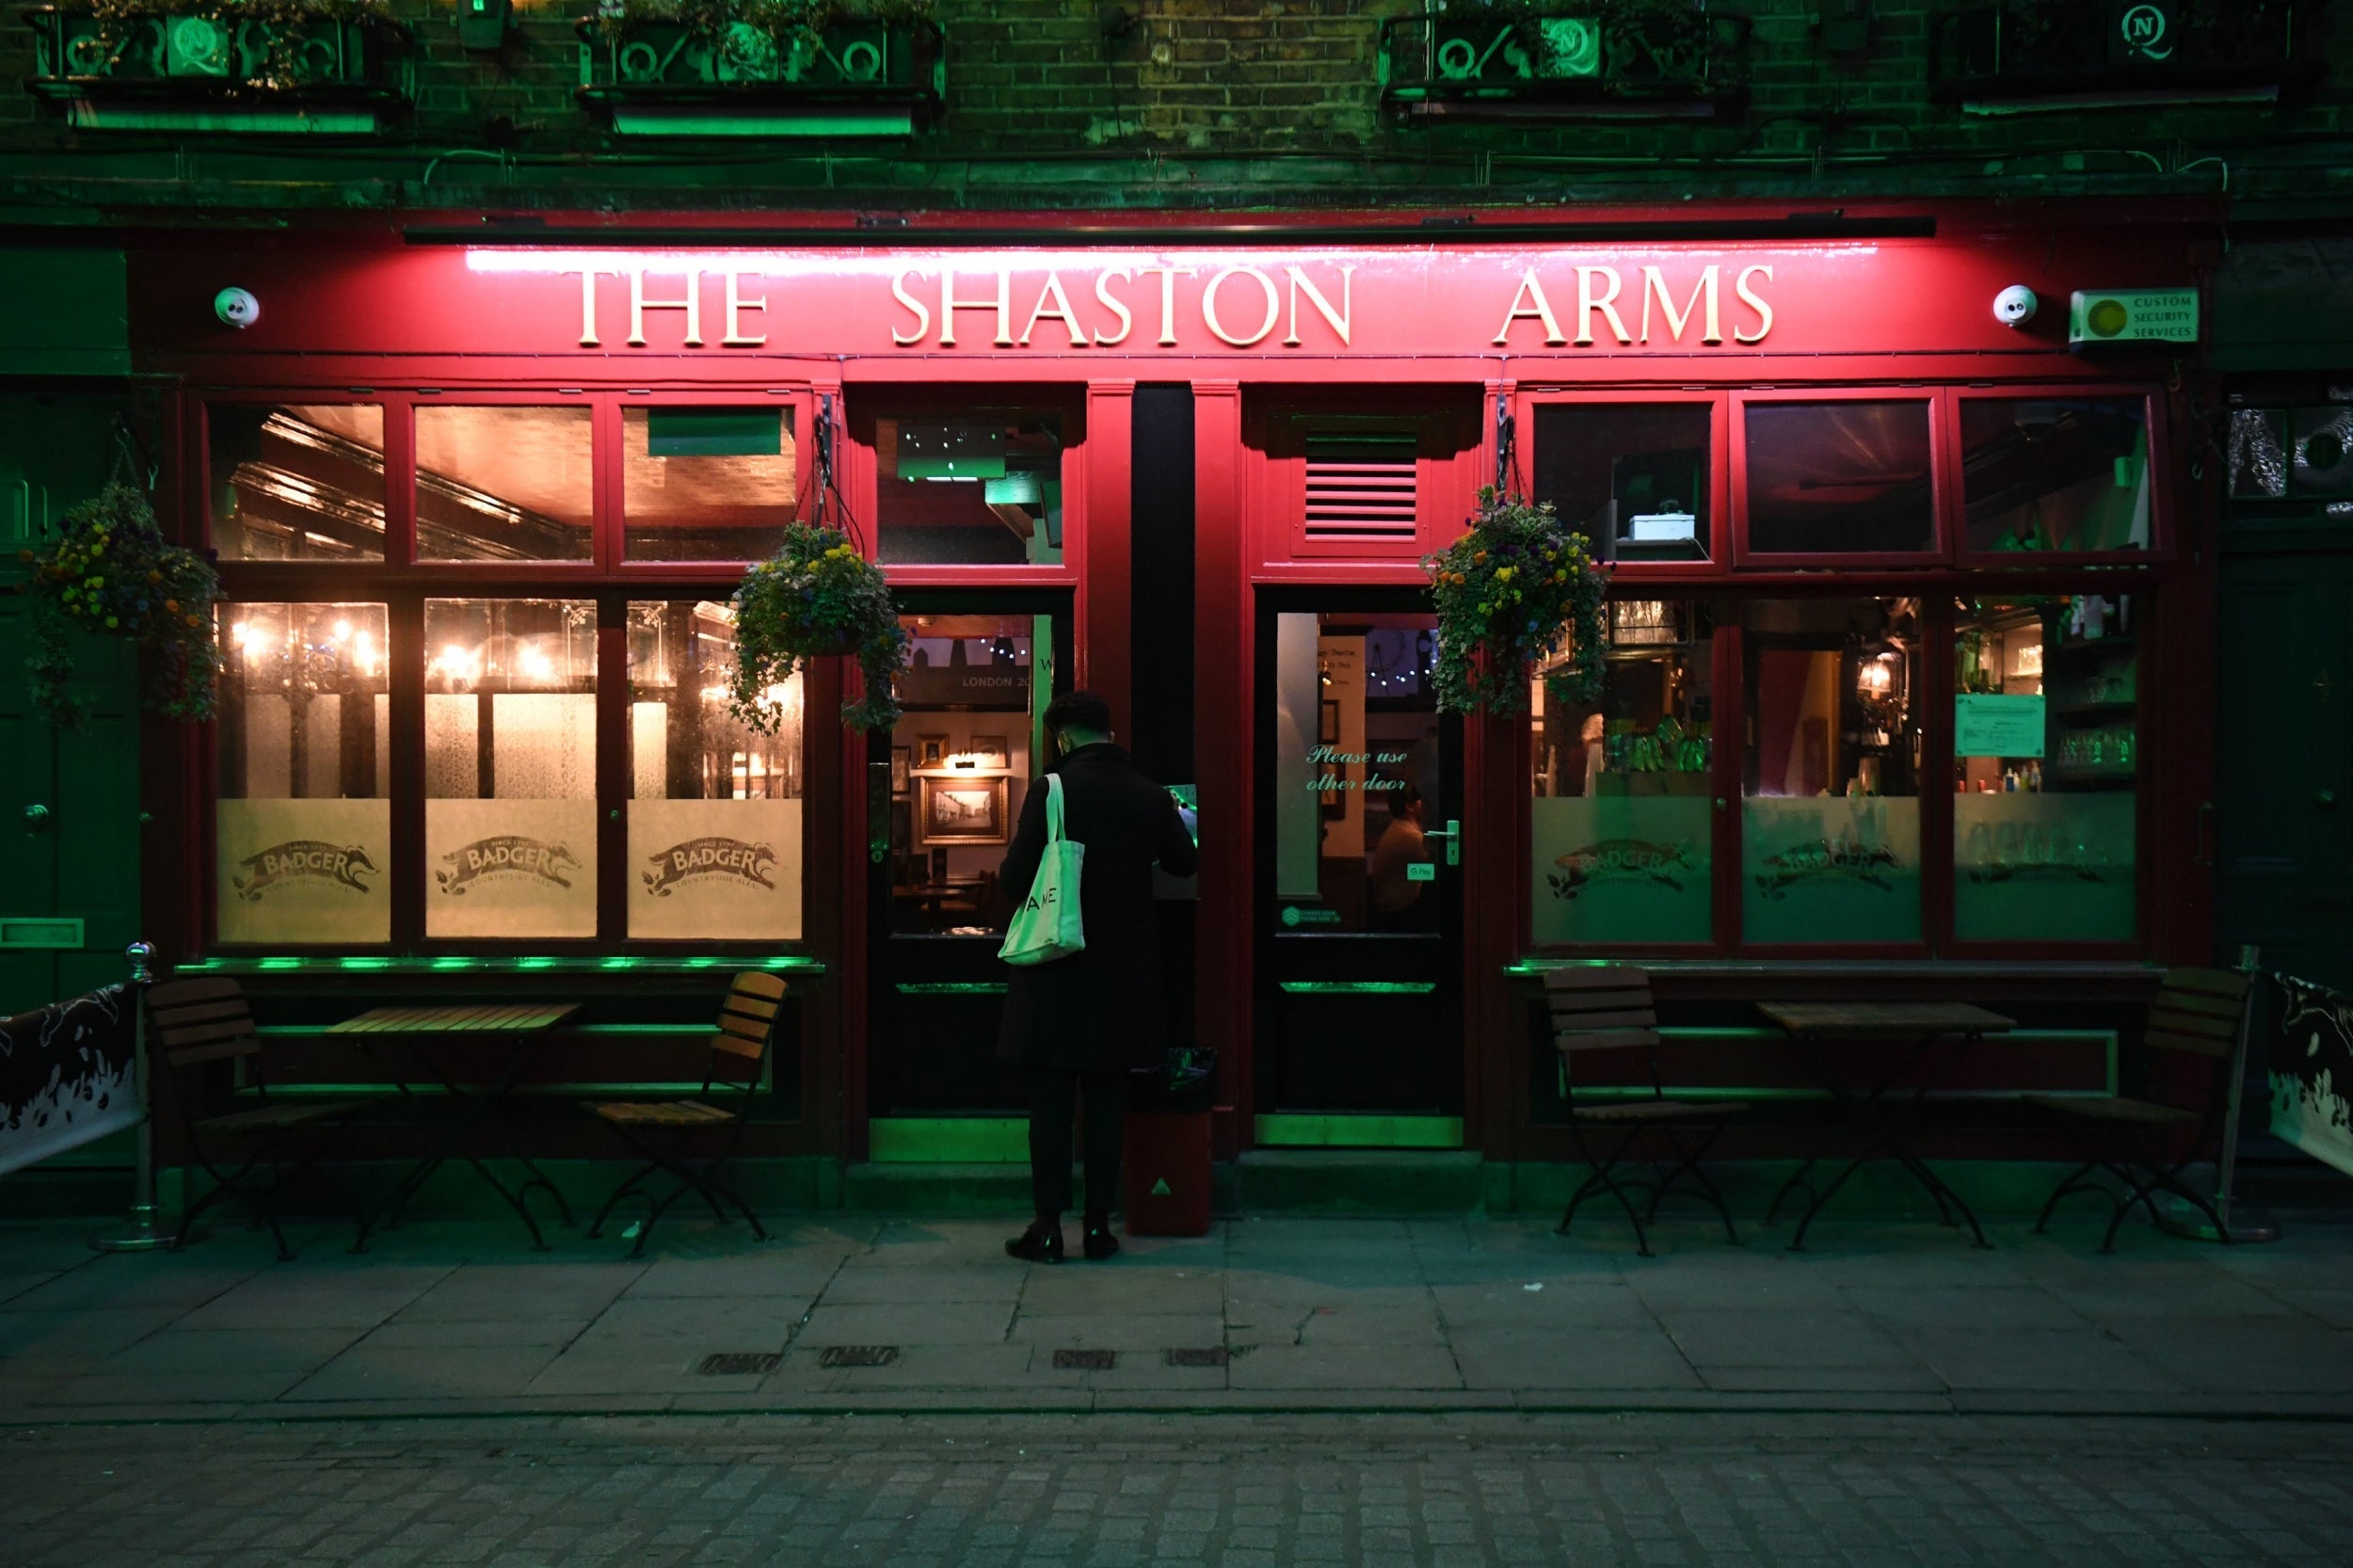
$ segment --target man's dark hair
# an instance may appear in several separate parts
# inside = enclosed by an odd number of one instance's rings
[[[1393,815],[1404,808],[1423,804],[1423,797],[1416,785],[1409,781],[1385,792]]]
[[[1086,690],[1073,690],[1054,697],[1045,712],[1043,724],[1049,734],[1058,735],[1074,728],[1093,734],[1107,735],[1112,731],[1112,715],[1109,704],[1102,696]]]

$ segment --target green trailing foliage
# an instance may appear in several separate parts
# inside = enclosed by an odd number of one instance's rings
[[[140,33],[144,24],[168,18],[199,17],[211,21],[232,35],[248,24],[259,26],[260,57],[245,85],[269,92],[298,88],[317,79],[326,58],[308,47],[307,29],[319,23],[392,23],[389,0],[89,0],[88,10],[101,23],[101,37],[111,56],[119,56]]]
[[[71,728],[82,715],[83,703],[72,695],[73,629],[131,642],[144,653],[143,696],[148,708],[172,718],[201,722],[212,717],[222,660],[213,624],[213,606],[219,595],[218,576],[206,557],[166,541],[144,496],[129,486],[117,483],[63,515],[57,536],[39,551],[24,552],[33,570],[24,590],[33,600],[34,656],[28,663],[35,703],[56,725]]]
[[[767,693],[821,656],[854,655],[864,676],[864,696],[842,708],[845,725],[863,729],[888,729],[902,715],[893,684],[909,664],[911,646],[881,568],[862,556],[845,534],[831,528],[796,522],[789,528],[775,555],[750,568],[734,595],[737,665],[730,686],[730,710],[742,722],[764,733],[774,733],[780,716]]]
[[[1439,647],[1433,678],[1441,710],[1510,714],[1527,710],[1530,671],[1556,654],[1567,655],[1545,674],[1549,700],[1568,706],[1592,702],[1600,693],[1604,672],[1604,604],[1608,584],[1607,568],[1593,558],[1587,537],[1563,526],[1549,503],[1539,505],[1486,487],[1465,534],[1446,549],[1423,559],[1437,610]]]
[[[936,9],[936,0],[600,0],[594,19],[612,42],[633,28],[649,24],[676,24],[703,38],[717,39],[738,25],[748,26],[782,42],[796,36],[819,36],[835,24],[861,22],[904,24],[929,20]]]

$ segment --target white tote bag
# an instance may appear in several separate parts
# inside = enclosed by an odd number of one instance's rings
[[[1048,840],[1029,894],[1013,915],[999,956],[1010,965],[1026,967],[1048,963],[1081,952],[1085,945],[1080,899],[1084,845],[1064,837],[1062,779],[1051,774],[1046,776]]]

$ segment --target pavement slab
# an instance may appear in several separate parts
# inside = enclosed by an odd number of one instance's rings
[[[1557,1237],[1545,1220],[1283,1218],[1219,1223],[1205,1239],[1136,1239],[1112,1261],[1030,1267],[1001,1255],[1013,1224],[982,1217],[782,1219],[774,1240],[691,1225],[631,1261],[614,1245],[559,1234],[549,1255],[525,1252],[512,1225],[413,1224],[360,1257],[319,1240],[289,1265],[243,1231],[227,1231],[179,1255],[100,1256],[86,1250],[83,1224],[0,1224],[0,1254],[35,1282],[0,1304],[0,1414],[47,1421],[229,1413],[238,1416],[575,1410],[990,1410],[1989,1409],[2218,1416],[2353,1412],[2353,1228],[2306,1221],[2273,1247],[2216,1248],[2143,1232],[2105,1257],[2090,1235],[1996,1226],[1990,1253],[1932,1224],[1843,1222],[1796,1255],[1761,1229],[1739,1248],[1702,1236],[1663,1236],[1648,1259],[1606,1238]],[[702,1359],[717,1352],[781,1352],[773,1373],[702,1374]],[[892,1346],[886,1367],[823,1367],[826,1347]],[[1055,1366],[1055,1351],[1110,1352],[1112,1364]]]

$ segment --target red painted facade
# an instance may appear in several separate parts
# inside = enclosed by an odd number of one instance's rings
[[[1525,489],[1540,408],[1669,395],[1713,410],[1713,559],[1621,566],[1621,595],[1913,594],[2138,592],[2156,607],[2140,673],[2139,936],[2131,942],[1971,943],[1951,930],[1950,858],[1923,860],[1925,928],[1917,940],[1777,949],[1742,939],[1738,861],[1722,820],[1712,871],[1725,918],[1707,943],[1590,946],[1691,964],[1690,996],[1735,995],[1734,961],[1765,965],[1775,986],[1876,964],[1881,984],[1965,990],[1986,965],[2074,964],[2007,982],[2035,995],[2128,986],[2127,966],[2207,958],[2211,925],[2201,809],[2210,787],[2213,631],[2209,503],[2183,347],[2071,354],[2065,337],[2071,290],[2197,287],[2217,229],[2208,211],[1912,207],[1841,215],[1828,238],[1745,237],[1785,216],[1733,209],[1608,213],[1531,236],[1523,211],[1481,215],[1465,228],[1303,241],[1285,228],[1197,243],[1138,228],[1138,241],[1065,247],[1054,222],[1036,222],[1035,246],[840,228],[841,242],[697,244],[676,229],[544,245],[503,228],[474,246],[351,223],[258,234],[173,235],[132,251],[132,334],[141,371],[176,385],[179,411],[165,491],[183,537],[205,536],[207,401],[381,404],[388,476],[410,471],[409,410],[455,400],[585,407],[597,429],[594,552],[582,562],[413,564],[416,515],[403,485],[386,485],[387,565],[223,562],[231,598],[312,600],[352,589],[383,594],[704,592],[724,599],[741,567],[622,559],[618,441],[624,409],[738,400],[789,408],[808,483],[810,432],[833,411],[840,502],[807,494],[803,506],[875,517],[876,452],[858,437],[862,406],[952,410],[980,387],[1067,409],[1064,548],[1059,565],[894,568],[908,590],[986,586],[1069,595],[1074,683],[1105,693],[1124,732],[1132,721],[1131,415],[1137,383],[1188,382],[1194,400],[1195,762],[1205,832],[1194,985],[1198,1036],[1227,1044],[1221,1146],[1251,1140],[1259,594],[1288,587],[1409,588],[1497,473]],[[1971,554],[1959,504],[1960,418],[1966,400],[2019,390],[2148,397],[2151,548],[2102,558]],[[1936,536],[1926,551],[1837,555],[1758,552],[1744,536],[1751,476],[1741,421],[1752,405],[1868,398],[1922,399],[1933,409]],[[1468,1144],[1497,1158],[1544,1158],[1555,1145],[1525,1118],[1521,1000],[1504,968],[1532,955],[1528,723],[1471,720],[1464,737],[1463,1107]],[[829,723],[840,673],[823,669],[809,686],[803,949],[830,968],[805,1010],[805,1124],[775,1148],[865,1155],[866,807],[862,755]],[[1443,424],[1422,459],[1416,536],[1355,551],[1304,537],[1289,417],[1358,410]],[[209,739],[157,728],[149,809],[184,821],[185,854],[152,858],[150,907],[170,911],[169,956],[214,952]],[[1741,632],[1732,624],[1715,637],[1721,728],[1737,728]],[[240,331],[215,319],[213,295],[232,285],[261,300],[260,322]],[[1993,295],[2023,282],[2043,304],[2023,330],[1994,320]],[[1951,834],[1952,794],[1921,791],[1923,840]],[[1719,797],[1739,798],[1739,758],[1726,745],[1714,764]],[[1951,691],[1950,649],[1929,649],[1925,690]],[[620,632],[600,642],[603,682],[623,682]],[[1929,756],[1949,755],[1949,718],[1931,722]],[[614,938],[504,951],[608,951]]]

